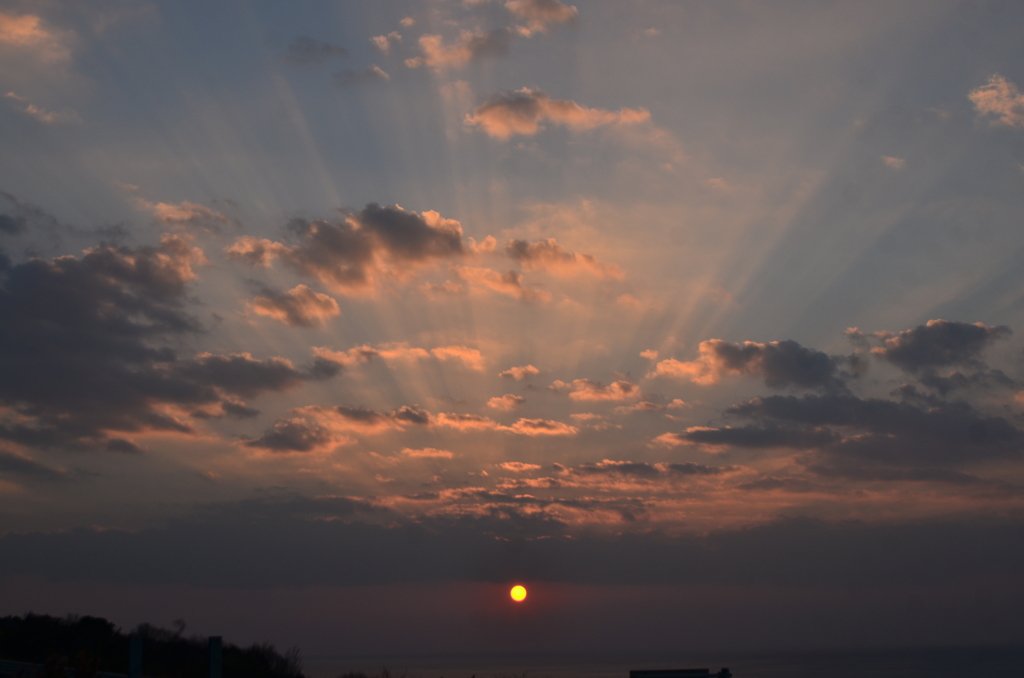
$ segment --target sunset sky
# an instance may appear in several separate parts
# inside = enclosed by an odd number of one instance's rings
[[[102,614],[125,626],[184,618],[193,632],[300,645],[306,653],[953,644],[1020,641],[1024,625],[1024,4],[1013,2],[731,2],[502,0],[332,1],[2,0],[0,17],[0,613]],[[531,598],[513,609],[510,584],[526,583]]]

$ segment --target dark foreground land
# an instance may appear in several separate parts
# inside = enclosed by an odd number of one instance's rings
[[[200,678],[208,675],[208,639],[204,637],[185,637],[184,626],[174,631],[143,624],[129,633],[123,632],[111,622],[102,618],[89,616],[60,618],[44,615],[27,614],[0,618],[0,659],[43,665],[43,678],[62,678],[70,673],[76,678],[94,678],[100,673],[128,674],[130,640],[133,635],[142,638],[142,674],[148,678]],[[225,643],[222,650],[222,678],[303,678],[301,659],[296,648],[280,654],[270,643],[256,644],[244,648]]]

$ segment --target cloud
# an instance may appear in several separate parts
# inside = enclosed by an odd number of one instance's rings
[[[230,218],[219,212],[203,205],[186,201],[176,204],[162,203],[164,202],[154,203],[138,197],[135,202],[139,207],[151,213],[158,222],[168,226],[182,226],[214,228],[232,223]]]
[[[952,365],[978,365],[978,355],[993,341],[1013,334],[1009,327],[1001,326],[988,326],[981,323],[967,323],[935,319],[909,330],[905,330],[894,336],[881,333],[882,346],[872,348],[871,353],[888,361],[909,372],[916,372],[928,368]]]
[[[418,266],[437,260],[458,258],[464,254],[461,225],[457,221],[443,218],[435,211],[418,213],[397,207],[383,207],[371,202],[362,210],[351,214],[343,221],[334,223],[323,220],[308,221],[296,218],[289,223],[289,228],[299,240],[294,245],[246,236],[241,237],[226,249],[227,257],[256,266],[269,267],[275,259],[279,259],[301,274],[317,279],[338,292],[345,293],[374,288],[375,276],[384,275],[401,278]]]
[[[340,436],[315,422],[305,418],[280,419],[258,439],[246,441],[245,446],[263,449],[273,452],[298,452],[302,453],[328,451],[337,446],[354,442],[346,436]]]
[[[443,346],[430,349],[411,347],[404,343],[388,343],[375,346],[367,345],[358,346],[344,351],[337,351],[324,347],[314,347],[314,353],[321,358],[346,366],[378,359],[390,362],[432,359],[442,362],[458,362],[468,369],[479,371],[483,371],[485,360],[480,350],[458,345]]]
[[[702,444],[714,446],[731,446],[756,449],[773,448],[816,449],[835,441],[840,437],[828,429],[788,429],[775,426],[747,426],[735,428],[730,427],[718,428],[697,426],[688,428],[685,432],[676,434],[665,434],[655,439],[659,442],[667,444]]]
[[[5,476],[27,481],[37,481],[50,482],[63,480],[67,478],[67,474],[39,463],[24,455],[0,450],[0,477]]]
[[[65,61],[70,58],[70,50],[67,44],[67,37],[45,27],[42,20],[39,16],[28,14],[17,15],[0,11],[0,44],[32,53],[45,62],[54,62]]]
[[[468,414],[448,413],[438,413],[431,421],[432,425],[442,427],[451,428],[462,432],[469,431],[497,430],[501,426],[494,420],[484,416]]]
[[[307,36],[297,36],[287,45],[285,60],[299,65],[320,64],[334,57],[345,57],[348,53],[347,48],[316,40]]]
[[[8,409],[0,417],[0,437],[22,445],[36,448],[139,450],[133,443],[115,433],[154,431],[193,432],[186,412],[197,410],[242,414],[246,406],[237,399],[293,388],[303,381],[326,378],[338,372],[337,365],[318,362],[302,369],[281,358],[257,359],[248,354],[179,356],[173,346],[203,329],[185,310],[188,283],[196,278],[195,267],[205,262],[204,253],[183,236],[165,235],[159,245],[134,248],[105,246],[86,249],[81,257],[63,256],[51,260],[33,259],[7,268],[0,291],[0,312],[5,328],[0,334],[0,404]]]
[[[838,376],[838,366],[836,360],[820,351],[806,348],[791,340],[762,343],[753,342],[733,343],[718,339],[700,342],[698,359],[689,363],[667,358],[657,363],[654,370],[647,377],[669,377],[688,380],[701,385],[717,384],[725,375],[754,375],[763,377],[769,387],[797,386],[810,388],[845,389]]]
[[[553,237],[548,239],[532,242],[525,240],[511,240],[505,247],[505,253],[525,268],[531,270],[544,270],[562,274],[573,274],[583,270],[599,278],[621,280],[624,276],[620,268],[613,264],[603,264],[591,255],[566,251]]]
[[[906,166],[906,159],[888,156],[881,156],[881,159],[884,165],[889,168],[895,170],[903,170]]]
[[[426,426],[432,421],[428,412],[412,407],[406,406],[387,412],[379,412],[368,408],[341,406],[332,407],[306,406],[293,409],[290,416],[278,419],[261,437],[244,442],[247,447],[264,449],[274,452],[327,452],[339,446],[348,445],[355,442],[351,435],[373,436],[392,431],[400,431],[409,426]]]
[[[990,124],[1017,127],[1024,127],[1024,95],[1020,92],[1015,84],[998,74],[989,77],[987,84],[971,91],[968,96],[980,116],[993,116]]]
[[[428,447],[419,449],[403,448],[399,453],[405,456],[418,459],[452,459],[454,455],[451,451]]]
[[[823,437],[823,450],[829,454],[896,465],[924,465],[967,464],[983,460],[1004,458],[1015,459],[1020,457],[1021,432],[1003,417],[986,416],[965,402],[935,403],[925,408],[910,404],[875,398],[862,399],[851,395],[810,395],[802,397],[774,396],[759,398],[731,407],[726,414],[770,422],[760,434],[752,429],[740,429],[742,436],[799,436],[798,431],[780,432],[772,429],[776,421],[792,428],[803,428],[803,435]],[[836,436],[833,442],[825,444],[828,426]],[[707,432],[705,436],[727,436],[731,434]]]
[[[45,124],[74,124],[83,122],[80,116],[74,109],[65,109],[58,111],[54,111],[43,108],[29,102],[23,97],[19,96],[13,92],[7,92],[5,97],[19,102],[19,107],[22,112]]]
[[[337,316],[341,313],[337,302],[328,295],[315,292],[305,285],[301,284],[286,292],[278,293],[268,289],[247,304],[254,314],[270,317],[292,327],[323,327],[325,319]]]
[[[539,369],[530,364],[522,366],[515,366],[503,371],[498,374],[499,377],[513,379],[516,381],[521,381],[527,379],[540,373]]]
[[[449,69],[460,68],[471,62],[484,58],[504,56],[507,52],[512,36],[511,30],[505,28],[488,31],[462,31],[457,41],[451,44],[446,44],[442,36],[433,34],[422,35],[418,41],[421,52],[420,56],[405,59],[405,65],[410,68],[426,66],[439,73]]]
[[[511,462],[505,462],[498,464],[499,467],[505,470],[517,473],[531,472],[542,468],[540,465],[522,462],[513,461]]]
[[[508,0],[504,5],[511,13],[527,22],[525,26],[518,26],[517,29],[521,35],[528,37],[536,33],[546,33],[551,24],[574,22],[578,16],[578,9],[574,6],[568,6],[557,0]]]
[[[520,419],[510,426],[504,426],[488,417],[470,414],[440,413],[431,418],[431,426],[451,428],[462,432],[473,431],[496,431],[534,437],[541,436],[570,436],[578,433],[578,429],[559,421],[540,419]]]
[[[508,412],[517,410],[522,406],[526,399],[523,397],[512,394],[506,394],[498,397],[493,397],[488,400],[487,405],[490,408]]]
[[[511,270],[504,273],[481,267],[457,266],[452,268],[462,280],[468,284],[474,290],[490,290],[529,303],[545,303],[551,301],[551,295],[544,290],[523,285],[523,277],[521,273]]]
[[[393,31],[385,35],[374,36],[370,38],[370,42],[385,55],[389,54],[392,44],[402,42],[402,35],[396,31]]]
[[[539,419],[525,419],[520,419],[511,426],[504,429],[517,434],[529,436],[568,436],[575,435],[579,432],[577,428],[558,421]]]
[[[390,80],[390,75],[378,66],[374,64],[366,68],[359,70],[347,69],[337,72],[332,75],[332,79],[335,84],[340,87],[348,87],[362,84],[366,84],[386,82]]]
[[[610,475],[631,477],[645,479],[653,479],[677,476],[722,475],[728,468],[704,465],[691,462],[679,463],[661,463],[651,464],[643,462],[619,461],[605,459],[600,462],[580,464],[574,467],[561,467],[560,472],[565,475],[574,476],[605,476]]]
[[[198,355],[194,360],[180,363],[172,368],[176,374],[216,388],[226,393],[246,398],[253,398],[267,392],[288,390],[307,380],[317,380],[334,376],[339,369],[321,364],[315,364],[306,370],[299,370],[286,358],[257,359],[246,353],[223,355],[204,353]]]
[[[541,91],[524,88],[516,91],[497,94],[465,117],[466,125],[479,127],[490,136],[505,140],[515,135],[532,136],[543,130],[543,122],[566,126],[573,131],[591,130],[601,127],[631,125],[650,121],[650,113],[645,109],[621,109],[617,112],[580,106],[575,101],[551,99]]]
[[[640,397],[641,393],[639,386],[623,380],[616,381],[606,386],[599,382],[592,381],[588,379],[577,379],[572,382],[569,396],[572,400],[581,401],[620,401]],[[569,386],[563,382],[557,380],[553,385],[555,390],[560,390]]]

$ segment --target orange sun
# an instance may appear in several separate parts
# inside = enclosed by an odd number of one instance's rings
[[[517,602],[521,602],[526,599],[527,595],[527,591],[525,587],[521,585],[515,585],[510,591],[510,595],[513,600]]]

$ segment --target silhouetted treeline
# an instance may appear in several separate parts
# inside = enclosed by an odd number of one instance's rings
[[[208,674],[208,638],[183,635],[184,624],[180,623],[177,630],[167,630],[143,623],[128,635],[106,619],[90,616],[59,618],[46,615],[28,614],[22,617],[12,616],[0,618],[0,659],[43,664],[48,678],[63,676],[66,669],[72,669],[76,678],[93,678],[100,672],[127,674],[131,634],[142,637],[142,676],[156,678],[205,678]],[[255,644],[246,648],[224,643],[222,651],[222,678],[304,678],[298,648],[293,648],[281,655],[270,643]]]

